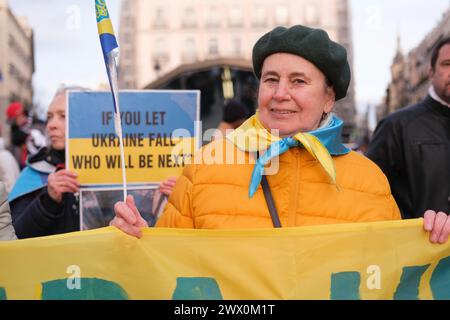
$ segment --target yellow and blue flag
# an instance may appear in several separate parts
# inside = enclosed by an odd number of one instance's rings
[[[119,106],[117,71],[117,67],[115,58],[118,57],[118,46],[105,0],[95,0],[96,17],[99,35],[107,72],[113,98],[115,125],[115,129],[116,133],[119,138],[121,159],[124,200],[124,202],[127,196],[126,185],[126,178],[123,141],[122,134],[121,120]]]
[[[96,15],[98,30],[99,35],[105,63],[107,67],[112,61],[111,53],[112,53],[114,49],[118,48],[118,46],[109,14],[106,4],[105,0],[95,0]]]

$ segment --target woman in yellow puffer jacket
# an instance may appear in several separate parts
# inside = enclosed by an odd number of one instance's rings
[[[255,74],[260,80],[258,100],[258,112],[239,128],[224,139],[214,141],[200,150],[192,164],[188,165],[177,182],[164,212],[156,226],[163,227],[217,229],[233,229],[283,227],[390,220],[401,219],[399,210],[391,194],[388,182],[381,170],[367,158],[348,149],[341,142],[342,121],[331,113],[336,101],[345,97],[350,81],[350,71],[345,48],[329,39],[326,31],[300,26],[295,26],[288,29],[281,27],[276,28],[259,39],[253,50],[253,65]],[[140,237],[140,228],[146,225],[136,208],[130,196],[126,203],[120,202],[115,205],[116,218],[110,223],[129,234]]]

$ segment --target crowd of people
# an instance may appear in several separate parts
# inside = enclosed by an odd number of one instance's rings
[[[160,183],[159,192],[169,199],[162,214],[155,227],[210,229],[272,228],[424,218],[424,232],[429,232],[431,243],[446,243],[450,232],[450,89],[450,38],[442,39],[432,51],[429,75],[431,84],[428,96],[416,105],[402,109],[382,120],[377,127],[366,156],[352,151],[341,142],[343,122],[333,111],[335,102],[346,97],[351,77],[346,49],[330,39],[325,31],[299,25],[288,28],[278,27],[263,35],[254,45],[252,59],[254,72],[259,80],[257,113],[252,116],[239,101],[226,101],[223,118],[218,133],[208,147],[208,151],[231,150],[245,159],[244,163],[205,163],[200,160],[186,166],[181,176],[170,178]],[[0,241],[44,236],[80,230],[79,209],[79,185],[76,173],[65,169],[66,89],[58,90],[48,108],[46,129],[47,145],[42,148],[42,138],[31,132],[26,112],[20,103],[12,103],[7,111],[16,158],[4,148],[0,139]],[[124,202],[110,203],[115,215],[109,224],[138,239],[149,223],[141,215],[131,195]],[[268,172],[267,166],[277,160],[277,172]],[[206,147],[200,149],[197,156],[201,157]]]

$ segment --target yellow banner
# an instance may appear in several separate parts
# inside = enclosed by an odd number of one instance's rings
[[[261,230],[216,231],[212,230],[146,229],[142,239],[132,238],[111,227],[83,232],[10,242],[0,243],[0,299],[218,299],[444,299],[450,299],[450,245],[432,245],[422,227],[422,220],[404,221]]]

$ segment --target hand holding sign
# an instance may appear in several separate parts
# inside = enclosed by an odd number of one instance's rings
[[[163,194],[169,197],[171,194],[176,183],[177,179],[177,177],[171,177],[161,182],[159,187],[159,191]]]
[[[77,180],[77,174],[71,171],[67,170],[61,170],[56,172],[49,175],[48,180],[48,193],[51,198],[58,203],[62,203],[62,193],[75,193],[79,191],[80,186]]]
[[[117,202],[114,207],[114,210],[116,215],[114,219],[110,222],[110,225],[115,227],[128,234],[135,237],[140,238],[142,237],[142,233],[140,228],[144,227],[148,227],[147,222],[143,219],[138,210],[135,204],[133,196],[128,195],[126,199],[126,203],[122,202]]]

